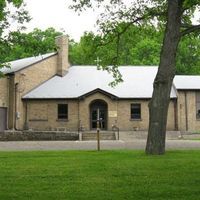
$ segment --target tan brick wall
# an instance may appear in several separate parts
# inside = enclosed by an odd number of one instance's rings
[[[56,44],[58,48],[58,63],[57,74],[61,76],[64,76],[68,71],[69,64],[68,59],[68,36],[64,35],[62,35],[57,37],[56,38]]]
[[[179,91],[178,94],[178,105],[177,103],[178,109],[178,129],[182,131],[186,130],[186,119],[185,115],[186,117],[185,112],[186,112],[185,105],[185,96],[184,92]]]
[[[120,100],[118,106],[118,125],[121,131],[122,130],[132,130],[135,128],[137,128],[139,130],[146,130],[148,127],[148,101],[144,101],[140,100],[141,101],[127,100],[124,101]],[[140,103],[141,105],[141,120],[131,120],[131,114],[130,109],[131,103]]]
[[[188,120],[187,125],[188,123],[188,130],[191,131],[196,131],[200,130],[200,120],[198,119],[196,119],[196,100],[195,91],[178,91],[178,120],[179,130],[184,131],[186,130],[186,119]],[[186,116],[186,112],[187,114],[187,119]],[[186,109],[187,107],[187,111]]]
[[[54,129],[58,127],[65,127],[69,130],[78,130],[79,120],[81,120],[81,123],[85,130],[90,130],[90,105],[93,101],[98,99],[106,102],[108,106],[108,130],[112,130],[112,125],[117,122],[117,126],[122,130],[133,130],[134,128],[138,128],[138,130],[148,130],[148,120],[149,116],[148,111],[148,100],[113,100],[109,97],[103,94],[99,93],[95,93],[87,97],[83,100],[77,101],[79,100],[70,100],[60,101],[62,100],[30,101],[28,103],[28,120],[29,128],[37,130],[50,130]],[[68,103],[69,117],[68,121],[61,122],[57,120],[57,103]],[[130,107],[131,103],[141,103],[141,114],[142,120],[130,120]],[[174,115],[174,102],[172,101],[170,102],[169,111],[167,129],[170,130],[175,130]],[[110,116],[109,112],[117,111],[117,117]]]
[[[38,86],[42,83],[55,75],[57,71],[57,55],[55,55],[53,56],[33,65],[22,70],[16,73],[16,81],[18,81],[20,85],[22,91],[22,95],[24,95],[28,92],[34,88]],[[25,75],[23,78],[23,74]],[[21,81],[20,83],[20,79],[21,77]]]
[[[118,125],[121,130],[135,130],[133,129],[142,130],[146,130],[148,129],[149,121],[149,114],[148,105],[149,101],[147,100],[120,100],[118,104]],[[167,130],[173,130],[175,129],[174,114],[174,104],[171,100],[169,107],[168,118],[167,126]],[[132,103],[137,103],[141,104],[141,120],[132,120],[130,116],[131,116],[131,111],[130,107]]]
[[[28,111],[29,115],[27,116],[29,116],[29,120],[33,120],[32,121],[36,120],[40,121],[41,120],[48,120],[48,116],[49,104],[47,103],[40,102],[36,102],[34,103],[28,104]]]
[[[24,105],[21,99],[23,96],[33,89],[49,79],[55,75],[57,71],[57,55],[55,55],[31,66],[24,69],[16,73],[15,78],[15,83],[18,83],[17,96],[17,112],[20,113],[20,117],[17,121],[17,129],[23,129],[25,120],[24,117],[25,112],[24,109]]]
[[[28,120],[28,125],[30,129],[37,130],[53,130],[56,128],[63,127],[69,130],[77,131],[78,127],[78,101],[66,100],[52,100],[46,101],[42,100],[44,101],[29,101],[27,106]],[[57,117],[58,116],[57,109],[58,104],[63,104],[61,103],[68,104],[68,120],[58,120]]]
[[[113,123],[114,125],[117,120],[117,125],[120,129],[121,130],[133,130],[133,128],[137,128],[140,130],[147,130],[148,128],[149,119],[148,102],[147,100],[138,100],[140,101],[132,100],[112,100],[111,98],[100,93],[97,93],[90,96],[89,96],[79,103],[80,117],[81,123],[87,131],[88,130],[90,129],[90,103],[94,100],[99,99],[103,100],[107,103],[108,107],[108,112],[113,111],[117,111],[117,117],[110,117],[108,113],[108,131],[109,130],[111,130]],[[140,103],[141,105],[141,115],[142,119],[140,120],[130,120],[130,107],[131,103]],[[175,102],[171,101],[169,107],[168,118],[167,129],[169,130],[173,130],[175,129],[174,108],[174,103]]]
[[[167,130],[172,131],[172,130],[176,130],[175,123],[175,107],[174,103],[175,104],[174,100],[171,100],[169,106],[168,112],[167,125]]]
[[[2,77],[4,78],[0,78],[0,107],[7,107],[8,105],[8,82],[7,77]]]
[[[9,95],[8,110],[8,128],[10,129],[14,129],[15,127],[15,117],[16,119],[15,110],[15,98],[16,100],[15,93],[15,76],[13,75],[9,75],[8,83],[9,87],[9,92],[8,97]]]
[[[111,98],[98,92],[98,93],[93,94],[84,99],[85,100],[80,101],[79,105],[79,109],[81,124],[84,126],[85,130],[90,130],[90,106],[91,102],[98,99],[102,100],[106,102],[108,106],[108,114],[110,110],[111,111],[116,111],[117,109],[117,101],[115,100],[111,100]],[[108,115],[108,122],[107,120],[108,125],[108,129],[111,130],[112,126],[115,122],[116,119],[117,121],[117,117],[109,117]]]

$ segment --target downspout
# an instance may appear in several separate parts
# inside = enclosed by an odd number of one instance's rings
[[[78,132],[79,134],[81,122],[80,121],[80,101],[78,97]]]
[[[17,130],[18,130],[17,127],[17,91],[18,83],[15,83],[15,87],[14,90],[15,94],[14,101],[15,108],[14,115],[14,129]]]
[[[119,109],[118,111],[119,107],[119,99],[117,97],[117,112],[116,125],[118,128],[118,115]]]
[[[28,103],[29,102],[25,101],[25,118],[24,129],[27,130],[29,129],[28,124]]]
[[[175,131],[178,131],[178,99],[179,95],[178,97],[178,92],[173,82],[172,86],[175,92],[176,96],[176,98],[174,100],[174,125]]]
[[[178,132],[178,117],[177,113],[178,115],[177,106],[177,99],[175,99],[174,102],[174,118],[175,128],[174,126],[176,132],[177,130]]]
[[[8,129],[10,129],[14,130],[14,118],[15,118],[14,114],[15,110],[14,112],[15,102],[14,104],[15,100],[15,84],[14,82],[15,76],[12,72],[11,74],[8,74],[9,78],[8,81],[9,79],[8,83],[9,87],[8,85],[8,95],[9,99],[7,100],[9,100],[8,105]]]
[[[187,99],[187,93],[185,90],[184,94],[185,98],[185,113],[186,127],[186,131],[188,131],[188,112]]]
[[[9,91],[9,84],[10,78],[11,77],[7,76],[7,118],[6,129],[8,130],[9,129],[8,125],[9,121],[9,113],[10,105],[9,96],[10,98]]]

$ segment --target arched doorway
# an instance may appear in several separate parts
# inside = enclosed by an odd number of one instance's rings
[[[102,100],[95,100],[91,102],[90,107],[90,128],[92,129],[96,129],[97,127],[97,120],[100,119],[100,128],[104,130],[108,129],[107,128],[107,119],[108,107],[106,102]]]

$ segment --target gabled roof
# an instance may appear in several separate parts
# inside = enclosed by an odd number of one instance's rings
[[[0,70],[2,72],[5,74],[13,73],[21,70],[29,66],[39,62],[43,60],[56,54],[57,53],[50,53],[46,54],[33,57],[25,58],[9,62],[8,61],[9,68],[5,67]]]
[[[78,98],[84,95],[89,93],[94,90],[99,89],[119,98],[151,98],[153,90],[153,82],[158,68],[154,66],[155,67],[130,66],[125,66],[119,67],[119,71],[121,72],[124,82],[118,84],[114,89],[108,84],[113,81],[113,76],[106,71],[99,70],[94,66],[72,66],[64,77],[56,76],[51,79],[30,92],[23,97],[23,99],[48,99],[71,98]],[[176,98],[176,91],[172,86],[171,98]]]
[[[105,95],[113,99],[118,99],[118,97],[103,90],[99,88],[98,88],[94,90],[82,95],[83,96],[79,96],[80,99],[84,99],[86,97],[96,93],[100,93]]]
[[[175,85],[177,90],[200,90],[200,76],[196,75],[187,75],[189,76],[181,75],[177,75],[176,77],[175,75],[174,82]]]

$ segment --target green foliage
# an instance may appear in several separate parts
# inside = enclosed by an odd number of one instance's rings
[[[9,50],[9,44],[8,39],[5,33],[5,31],[8,31],[11,25],[11,23],[15,23],[16,26],[19,25],[19,27],[18,29],[20,30],[24,28],[23,24],[24,22],[28,22],[30,19],[30,18],[27,11],[25,9],[25,5],[23,4],[23,0],[0,0],[0,50],[1,48],[0,55],[1,63],[2,63],[5,61],[2,55],[6,55]],[[2,64],[0,64],[0,68],[3,67]],[[2,74],[0,71],[0,76],[2,76]]]
[[[15,25],[20,24],[19,29],[19,30],[24,28],[23,23],[26,22],[30,21],[30,18],[27,11],[25,9],[25,5],[23,0],[1,0],[0,3],[0,39],[4,38],[3,37],[3,34],[6,29],[10,29],[9,28],[11,25],[11,23],[15,23]]]
[[[120,41],[118,45],[118,64],[123,65],[158,65],[159,50],[160,46],[160,41],[162,37],[161,33],[153,27],[149,26],[147,27],[131,26],[127,32],[123,34]],[[71,60],[73,64],[87,64],[92,65],[96,64],[95,60],[99,57],[102,65],[110,65],[115,64],[115,60],[112,59],[116,54],[116,40],[112,33],[105,37],[101,37],[92,33],[85,33],[82,37],[79,43],[75,43],[72,47]]]
[[[198,36],[191,35],[190,37],[184,37],[180,43],[177,56],[177,64],[176,71],[177,69],[177,74],[200,74],[200,37]]]
[[[121,37],[119,44],[118,65],[156,65],[158,66],[160,58],[160,51],[162,43],[163,35],[163,31],[152,26],[134,26],[132,25]],[[94,33],[85,33],[81,38],[80,42],[71,44],[70,55],[70,60],[72,64],[79,65],[95,65],[97,64],[95,60],[99,57],[101,61],[100,63],[102,66],[113,65],[115,64],[113,59],[116,54],[116,38],[112,34],[106,35],[108,36],[102,38]],[[186,37],[181,40],[177,54],[177,61],[176,74],[200,74],[200,59],[198,55],[200,55],[200,40],[198,35],[191,35],[190,37]]]
[[[0,56],[0,59],[4,61],[5,62],[14,60],[27,57],[35,56],[40,54],[44,54],[50,52],[56,51],[55,38],[57,36],[62,34],[61,32],[57,32],[54,28],[49,28],[43,31],[39,29],[34,29],[31,33],[11,32],[9,35],[7,40],[8,42],[4,44],[4,50]]]
[[[184,6],[183,4],[184,8],[185,8],[193,6],[200,6],[200,4],[199,0],[184,0]]]
[[[99,0],[95,1],[89,0],[73,0],[74,4],[70,7],[73,9],[80,12],[86,9],[91,8],[95,9],[101,7],[102,13],[101,13],[97,22],[98,27],[101,34],[101,38],[106,47],[101,46],[101,50],[97,49],[93,56],[99,56],[102,61],[102,66],[113,65],[115,68],[119,65],[158,65],[160,61],[160,55],[163,39],[163,35],[167,20],[166,16],[168,4],[173,2],[173,0],[169,1],[165,0],[142,0],[130,1],[128,2],[124,0]],[[196,73],[200,74],[200,69],[198,51],[197,47],[199,47],[199,37],[196,36],[189,39],[182,39],[177,55],[177,63],[176,70],[178,74],[191,74]],[[192,25],[192,18],[194,11],[200,8],[200,0],[180,0],[179,3],[184,5],[181,12],[182,23],[180,36],[186,33],[188,34],[195,31],[198,35],[200,28],[200,26],[196,27],[194,30],[190,29]],[[78,61],[77,57],[75,61]],[[193,51],[197,50],[196,53]],[[86,61],[90,62],[89,59]]]
[[[159,65],[159,57],[163,34],[162,30],[159,30],[152,26],[134,26],[132,25],[122,36],[119,43],[119,53],[117,60],[118,65]],[[37,55],[55,51],[56,50],[55,41],[55,37],[62,34],[53,28],[49,28],[43,31],[39,29],[36,29],[30,33],[10,32],[7,42],[0,43],[1,51],[0,59],[5,62],[18,59]],[[115,65],[116,60],[112,59],[116,56],[116,39],[113,34],[110,34],[105,37],[101,37],[91,32],[83,35],[78,43],[70,39],[70,47],[69,51],[70,61],[72,65],[97,65],[97,57],[99,57],[100,61],[99,65],[104,66],[104,69],[109,69],[105,66],[111,65]],[[192,35],[191,37],[182,39],[177,54],[177,74],[200,74],[200,63],[199,56],[200,43],[199,36]]]
[[[72,64],[81,65],[87,65],[87,64],[91,65],[95,64],[95,60],[97,56],[97,46],[100,38],[97,36],[96,36],[91,32],[89,33],[84,33],[84,35],[81,39],[79,43],[71,42],[70,49],[69,54],[70,52],[70,60]]]

